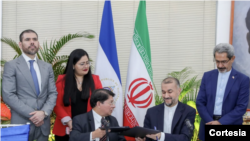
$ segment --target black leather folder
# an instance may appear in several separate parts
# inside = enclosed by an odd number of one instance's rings
[[[146,137],[147,134],[156,134],[161,132],[162,131],[151,129],[145,128],[137,126],[132,128],[131,128],[128,130],[121,132],[121,135],[132,137],[142,137],[140,138]]]
[[[126,131],[130,129],[128,126],[124,126],[126,127],[112,127],[108,128],[110,129],[110,132],[122,132]]]

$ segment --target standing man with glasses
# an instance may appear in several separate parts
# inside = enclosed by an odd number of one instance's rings
[[[70,141],[94,141],[92,140],[99,141],[125,141],[124,137],[115,132],[114,133],[110,132],[107,135],[105,130],[100,129],[100,127],[103,127],[102,123],[103,119],[105,122],[109,124],[109,127],[119,127],[117,120],[115,117],[111,116],[111,114],[115,107],[115,104],[113,98],[115,95],[113,92],[105,89],[96,89],[92,94],[90,100],[91,107],[93,108],[92,110],[86,113],[78,115],[73,118],[73,128],[71,132],[70,133]]]
[[[50,115],[55,105],[57,97],[57,93],[54,80],[54,76],[51,64],[41,61],[35,56],[39,49],[39,45],[38,36],[36,32],[30,29],[29,29],[22,32],[19,37],[20,41],[19,46],[22,51],[23,52],[21,56],[9,62],[5,63],[3,75],[2,86],[2,94],[4,102],[11,108],[11,124],[26,124],[28,121],[30,124],[29,141],[47,141],[50,133]]]
[[[218,68],[204,73],[201,84],[199,92],[197,97],[196,104],[199,113],[202,119],[200,125],[199,139],[203,141],[205,140],[205,125],[242,125],[243,121],[242,117],[246,111],[248,103],[249,97],[249,78],[245,75],[239,72],[232,68],[232,65],[235,59],[233,46],[229,44],[225,43],[221,43],[214,47],[214,59]]]

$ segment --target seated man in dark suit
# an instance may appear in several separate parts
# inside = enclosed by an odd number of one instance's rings
[[[196,113],[195,109],[189,106],[178,101],[178,98],[181,92],[180,84],[178,79],[171,77],[166,77],[162,82],[161,89],[162,87],[162,96],[165,102],[161,104],[151,108],[149,108],[146,114],[144,122],[144,126],[145,128],[156,129],[163,132],[157,134],[145,135],[148,137],[143,139],[141,138],[136,138],[137,141],[147,140],[151,140],[168,141],[190,141],[193,134],[194,121],[196,114]]]
[[[83,114],[77,115],[79,116],[74,117],[73,122],[73,126],[72,130],[70,134],[70,141],[93,141],[91,140],[100,141],[125,141],[124,137],[119,135],[116,133],[109,132],[107,137],[105,129],[104,131],[99,128],[103,125],[102,124],[101,120],[105,120],[101,118],[104,118],[108,122],[110,127],[117,127],[119,126],[117,121],[115,117],[111,116],[111,114],[115,106],[113,98],[115,94],[112,92],[108,90],[104,89],[97,89],[99,90],[95,90],[91,96],[90,101],[91,107],[93,108],[90,112]]]

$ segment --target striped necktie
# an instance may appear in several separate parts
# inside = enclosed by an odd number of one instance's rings
[[[107,139],[107,134],[105,134],[101,139],[100,137],[100,141],[106,141]],[[104,126],[103,122],[100,123],[102,123],[101,127],[105,127]],[[103,117],[102,117],[101,121],[104,120],[106,119]]]

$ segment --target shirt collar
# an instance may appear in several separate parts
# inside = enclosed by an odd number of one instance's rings
[[[231,75],[232,68],[230,71],[226,72],[223,73],[219,72],[219,76],[224,77],[222,78],[226,77],[229,77],[230,73]]]
[[[29,57],[24,53],[22,53],[22,55],[27,63],[28,62],[30,61],[28,60],[35,60],[36,63],[37,61],[36,57],[33,59],[32,59]]]
[[[102,116],[101,116],[93,110],[92,109],[93,116],[95,120],[95,121],[100,122],[101,122]]]
[[[164,104],[165,109],[168,110],[169,110],[173,111],[171,110],[175,111],[179,102],[174,106],[173,107],[169,107]]]

